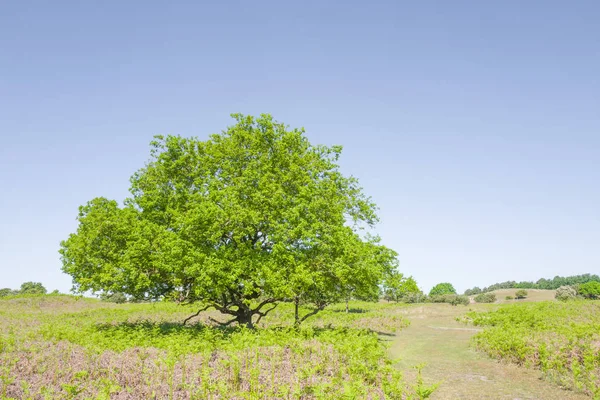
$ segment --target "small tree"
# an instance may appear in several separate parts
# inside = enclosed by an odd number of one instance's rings
[[[21,287],[19,293],[22,294],[46,294],[47,292],[46,288],[41,284],[43,283],[35,282],[26,282],[21,285]]]
[[[555,298],[560,301],[566,301],[574,299],[577,297],[577,291],[571,286],[562,286],[557,289],[556,288]]]
[[[521,289],[521,290],[516,291],[515,296],[516,299],[523,299],[527,297],[528,296],[528,292],[525,290]]]
[[[419,289],[415,280],[412,276],[408,277],[404,277],[401,273],[394,271],[386,277],[384,282],[383,289],[384,299],[389,301],[400,302],[409,295],[422,294],[421,290]]]
[[[579,295],[587,299],[600,299],[600,282],[591,281],[586,283],[579,285],[578,290]]]
[[[433,296],[449,294],[456,294],[456,291],[452,284],[448,283],[439,283],[432,288],[429,294],[429,296]]]

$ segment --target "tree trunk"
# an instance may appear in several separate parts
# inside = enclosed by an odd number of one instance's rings
[[[294,324],[295,326],[299,326],[300,325],[299,308],[299,298],[297,297],[294,298],[295,312],[295,320]]]
[[[349,313],[349,300],[350,299],[346,298],[346,310],[345,308],[346,313]]]
[[[254,326],[252,320],[253,313],[242,310],[239,310],[242,311],[239,313],[237,317],[237,321],[239,325],[244,325],[248,328],[250,329],[254,329]]]

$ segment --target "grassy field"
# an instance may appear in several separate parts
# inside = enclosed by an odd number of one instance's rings
[[[168,303],[116,305],[95,300],[68,296],[9,297],[0,301],[0,399],[258,399],[269,398],[292,399],[328,399],[332,398],[381,399],[421,398],[416,394],[423,389],[403,380],[401,372],[393,366],[386,353],[386,344],[380,337],[389,337],[409,324],[400,306],[389,304],[351,303],[350,313],[346,313],[343,306],[333,307],[311,319],[299,331],[291,328],[293,315],[291,306],[282,303],[256,331],[237,328],[226,329],[209,326],[208,317],[219,318],[219,313],[204,312],[189,326],[182,326],[181,321],[196,309]]]
[[[292,329],[293,310],[290,304],[282,304],[253,331],[243,328],[218,328],[211,325],[209,318],[222,318],[218,312],[203,312],[186,327],[180,322],[197,310],[193,307],[164,303],[119,305],[69,296],[19,296],[0,299],[0,399],[412,399],[427,398],[435,386],[431,399],[510,399],[571,400],[597,398],[600,373],[600,302],[534,302],[551,297],[549,291],[531,291],[527,301],[515,301],[510,304],[474,304],[454,307],[447,304],[420,304],[412,305],[352,302],[347,314],[344,305],[333,306],[311,319],[300,330]]]
[[[515,295],[518,289],[502,289],[490,292],[496,294],[499,303],[514,303],[531,302],[550,301],[554,301],[555,297],[555,290],[528,289],[525,289],[528,293],[527,297],[523,299],[514,299]],[[507,295],[514,298],[511,300],[506,300]]]
[[[512,362],[519,365],[540,369],[547,379],[563,387],[580,391],[596,399],[600,399],[600,301],[573,301],[568,303],[550,302],[505,305],[494,311],[479,312],[473,311],[462,318],[465,322],[486,328],[474,337],[476,347],[495,358]]]

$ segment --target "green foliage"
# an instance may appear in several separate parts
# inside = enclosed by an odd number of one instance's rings
[[[562,286],[556,290],[555,297],[557,300],[562,301],[574,300],[577,296],[577,292],[573,287],[569,286]]]
[[[470,300],[468,296],[460,295],[456,295],[451,299],[450,304],[454,306],[461,305],[466,305],[470,304]]]
[[[361,328],[367,326],[387,333],[406,326],[407,322],[402,316],[402,306],[384,303],[350,302],[352,313],[344,313],[344,304],[337,304],[318,314],[298,330],[293,324],[293,304],[283,303],[271,315],[274,323],[255,330],[239,327],[222,328],[200,323],[184,326],[177,321],[192,310],[191,306],[183,306],[168,302],[117,305],[86,298],[59,295],[55,296],[23,296],[0,300],[0,394],[4,386],[9,390],[7,398],[184,398],[196,399],[219,398],[333,398],[386,398],[390,399],[427,398],[433,389],[420,379],[416,383],[404,381],[400,372],[387,356],[386,343],[373,331]],[[200,315],[204,322],[219,313],[210,311]],[[12,382],[27,382],[27,385],[13,385]]]
[[[112,293],[108,293],[102,292],[99,298],[103,301],[110,302],[120,304],[127,302],[127,298],[126,295],[120,292]]]
[[[428,300],[433,303],[447,303],[455,306],[458,305],[469,305],[470,301],[468,296],[452,294],[445,294],[441,295],[437,295],[429,296]]]
[[[523,299],[527,297],[528,296],[528,292],[525,290],[522,289],[515,292],[515,298],[518,299]]]
[[[427,295],[426,295],[421,292],[415,292],[411,293],[408,293],[403,296],[400,300],[402,302],[411,304],[416,303],[425,303],[429,300]]]
[[[578,294],[587,299],[600,299],[600,282],[592,281],[578,286]]]
[[[371,228],[377,221],[374,203],[364,194],[356,179],[342,175],[337,162],[341,154],[341,146],[311,146],[302,129],[290,129],[265,114],[258,118],[234,114],[236,124],[206,141],[175,136],[158,136],[151,144],[151,158],[144,167],[131,177],[131,195],[121,208],[116,201],[100,198],[93,199],[79,209],[77,232],[61,243],[62,270],[73,277],[75,291],[123,292],[135,300],[170,299],[185,303],[200,302],[232,317],[226,324],[237,322],[250,327],[274,309],[282,300],[291,299],[298,305],[312,304],[316,313],[332,302],[350,298],[377,299],[382,278],[397,267],[396,253],[380,244],[379,238],[359,235],[361,228]],[[312,313],[296,315],[297,324]]]
[[[467,289],[464,293],[464,295],[469,296],[476,295],[482,293],[482,292],[481,288],[477,287],[472,288],[474,289]]]
[[[26,282],[21,285],[21,287],[19,291],[20,294],[46,294],[47,292],[46,288],[41,284],[43,283],[35,282]]]
[[[505,300],[513,300],[514,299],[513,296],[511,296],[509,295],[505,297]]]
[[[474,297],[475,302],[480,303],[492,303],[496,302],[496,295],[492,293],[482,293]]]
[[[8,296],[17,294],[18,292],[13,290],[9,288],[4,288],[0,289],[0,297]]]
[[[432,288],[429,294],[429,296],[433,296],[449,294],[456,294],[456,291],[452,284],[448,283],[439,283]]]
[[[464,321],[487,328],[473,337],[475,345],[493,357],[510,361],[522,365],[538,368],[543,371],[547,378],[556,382],[562,386],[582,391],[595,398],[600,394],[600,383],[597,378],[600,374],[600,359],[598,355],[598,343],[600,343],[600,303],[593,301],[571,301],[565,302],[515,303],[504,305],[495,312],[469,312]]]
[[[383,292],[385,300],[399,302],[408,297],[414,298],[416,296],[422,293],[413,277],[405,277],[400,273],[394,270],[392,273],[387,275],[383,284]]]

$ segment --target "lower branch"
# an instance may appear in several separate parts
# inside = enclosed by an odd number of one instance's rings
[[[213,307],[213,305],[209,305],[201,309],[196,313],[190,316],[183,321],[183,325],[186,325],[187,322],[193,318],[198,316],[201,312],[205,311],[212,307]]]
[[[278,303],[275,303],[272,307],[264,312],[258,312],[259,316],[259,317],[256,322],[256,325],[258,325],[258,324],[262,318],[263,317],[267,315],[270,312],[275,309],[278,305]]]
[[[312,311],[302,317],[297,324],[298,326],[308,318],[316,314],[324,309],[328,304],[329,303],[319,303],[316,308]]]

